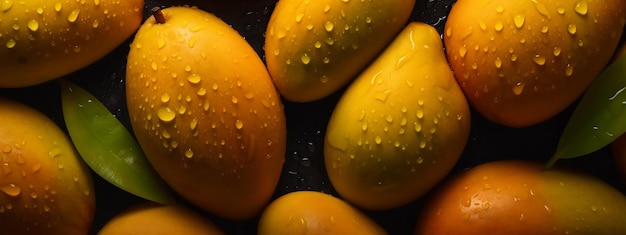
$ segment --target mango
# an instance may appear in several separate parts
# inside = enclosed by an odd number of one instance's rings
[[[514,127],[525,127],[537,124],[555,116],[578,99],[609,61],[620,40],[626,20],[626,10],[623,0],[566,0],[562,1],[526,0],[496,0],[492,1],[472,0],[460,0],[452,7],[445,26],[444,39],[448,59],[458,81],[472,106],[487,119],[502,125]]]
[[[128,235],[135,234],[166,235],[175,234],[198,235],[221,235],[225,234],[214,222],[203,216],[187,208],[180,205],[163,205],[155,203],[147,202],[134,205],[117,215],[106,223],[104,227],[98,232],[98,235]]]
[[[425,207],[418,218],[415,234],[508,234],[512,235],[533,234],[539,235],[560,234],[592,234],[597,235],[626,234],[626,196],[605,182],[595,177],[570,168],[553,168],[543,171],[543,164],[519,160],[503,160],[487,163],[471,168],[451,178],[438,187],[425,202]]]
[[[469,106],[447,63],[439,33],[431,25],[414,22],[409,24],[373,63],[350,85],[337,104],[333,112],[328,125],[324,145],[325,165],[332,185],[345,200],[360,207],[370,210],[382,210],[402,206],[415,200],[427,192],[449,172],[458,160],[467,142],[470,128],[470,117]]]
[[[365,214],[344,201],[331,195],[322,192],[312,191],[296,191],[284,195],[276,199],[264,210],[259,221],[258,232],[259,235],[310,235],[314,234],[325,235],[332,235],[355,234],[366,235],[387,234],[387,232],[374,221]]]
[[[178,193],[195,205],[213,214],[230,219],[248,219],[259,214],[269,201],[277,184],[285,160],[286,142],[286,123],[283,104],[260,57],[244,39],[230,26],[212,14],[193,7],[172,7],[157,11],[143,23],[131,44],[127,64],[126,83],[127,105],[133,130],[141,147],[159,175]]]
[[[284,98],[290,101],[301,102],[307,102],[321,99],[340,89],[352,80],[372,61],[397,34],[408,20],[415,4],[415,0],[362,1],[352,0],[335,1],[327,0],[305,1],[297,0],[279,0],[268,22],[266,33],[265,50],[267,67],[276,86]]]
[[[92,0],[88,1],[62,0],[57,1],[39,0],[24,1],[6,0],[0,2],[0,62],[0,72],[0,87],[23,87],[39,84],[63,76],[89,65],[112,51],[132,35],[137,30],[142,20],[144,0]]]
[[[42,113],[18,101],[0,97],[0,116],[2,120],[0,127],[0,230],[2,234],[30,234],[37,235],[41,234],[60,235],[84,235],[88,233],[93,221],[95,210],[94,188],[89,169],[77,153],[68,137],[55,123]]]

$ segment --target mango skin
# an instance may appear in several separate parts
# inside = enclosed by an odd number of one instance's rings
[[[327,128],[324,149],[326,170],[333,186],[344,199],[360,207],[371,210],[384,210],[407,204],[426,193],[450,171],[460,156],[467,142],[470,128],[470,117],[469,106],[446,61],[439,34],[433,27],[423,23],[414,22],[409,24],[376,60],[348,87],[333,112]]]
[[[342,235],[344,234],[381,235],[388,233],[374,221],[360,211],[344,201],[331,195],[315,191],[296,191],[284,195],[274,200],[264,211],[259,221],[258,235],[317,235]]]
[[[509,234],[513,235],[532,234],[542,235],[557,234],[626,234],[626,198],[622,193],[598,178],[570,169],[556,169],[542,170],[542,164],[527,161],[511,160],[503,160],[483,164],[465,171],[445,182],[434,191],[426,202],[426,206],[418,218],[415,234]]]
[[[407,21],[415,4],[415,0],[359,1],[341,1],[319,0],[314,1],[288,0],[279,0],[268,23],[264,48],[266,56],[267,67],[276,86],[284,98],[290,101],[301,102],[314,101],[328,96],[348,83],[372,61],[396,35],[402,28]]]
[[[618,44],[626,21],[626,9],[622,0],[574,0],[556,1],[496,0],[492,1],[470,0],[459,0],[453,5],[445,26],[444,39],[448,59],[458,81],[472,106],[487,119],[502,125],[514,127],[524,127],[537,124],[555,116],[579,98],[589,85],[607,64]]]
[[[30,1],[1,1],[0,6],[0,60],[0,72],[0,87],[24,87],[39,84],[68,74],[84,67],[103,57],[114,49],[131,36],[137,30],[142,20],[144,0],[127,0],[123,1],[107,0],[86,1],[64,0],[57,1],[39,0]]]
[[[91,226],[95,211],[95,203],[94,188],[89,169],[77,153],[67,135],[51,120],[47,116],[32,108],[16,101],[0,97],[0,115],[2,122],[0,130],[0,231],[4,234],[22,234],[83,235],[87,234]]]
[[[180,205],[164,205],[148,202],[138,204],[131,207],[112,218],[98,233],[98,235],[139,235],[143,234],[158,235],[182,234],[191,235],[221,235],[225,234],[216,224],[207,218],[191,210]]]
[[[199,9],[187,7],[172,7],[161,10],[167,22],[157,25],[153,16],[147,19],[136,34],[128,56],[126,80],[127,104],[133,130],[141,147],[158,173],[175,191],[197,206],[213,214],[230,219],[248,219],[259,214],[270,199],[278,182],[285,158],[286,144],[286,123],[283,105],[262,61],[253,49],[235,30],[215,16]]]

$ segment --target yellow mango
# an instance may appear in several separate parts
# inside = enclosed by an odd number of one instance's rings
[[[334,1],[328,0],[279,0],[268,23],[266,35],[265,48],[267,66],[273,80],[283,97],[290,101],[305,102],[317,100],[328,96],[348,83],[372,61],[396,35],[402,28],[412,12],[416,0],[361,1],[355,0]]]
[[[214,15],[196,8],[186,7],[170,7],[159,11],[145,21],[135,36],[128,56],[126,80],[127,104],[133,130],[148,159],[162,177],[174,190],[197,206],[216,215],[231,219],[248,219],[259,214],[271,198],[277,185],[285,158],[286,144],[286,124],[283,105],[277,92],[261,59],[249,44],[230,26]]]
[[[326,133],[324,149],[325,164],[331,182],[342,198],[362,208],[373,210],[389,209],[407,204],[424,194],[443,178],[452,168],[460,156],[467,142],[470,126],[470,116],[468,104],[447,63],[439,34],[433,27],[422,23],[410,23],[389,46],[348,88],[333,111]]]
[[[48,0],[41,0],[21,1],[7,0],[0,2],[0,62],[0,87],[23,87],[39,84],[68,74],[84,67],[103,57],[113,50],[132,35],[136,31],[142,20],[144,0],[91,0],[87,1],[67,0],[52,1]]]
[[[89,169],[75,150],[69,138],[55,123],[42,113],[30,107],[16,101],[0,97],[0,116],[2,121],[0,125],[0,230],[1,234],[37,235],[41,234],[58,235],[84,235],[88,233],[91,227],[95,211],[94,187]]]

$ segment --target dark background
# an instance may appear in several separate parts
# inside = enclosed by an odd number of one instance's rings
[[[331,113],[343,90],[321,100],[309,103],[293,103],[284,101],[288,130],[286,159],[281,178],[275,193],[275,197],[297,190],[315,190],[337,195],[330,183],[325,171],[323,157],[323,140],[327,123]],[[469,141],[464,152],[452,173],[489,161],[504,159],[528,159],[546,162],[554,152],[561,133],[573,109],[573,105],[557,116],[543,123],[527,128],[511,128],[498,125],[485,120],[473,110],[471,131]],[[186,0],[146,0],[145,17],[149,16],[149,9],[155,6],[165,7],[175,5],[193,5],[217,15],[242,34],[258,53],[263,57],[263,45],[265,28],[275,4],[276,0],[234,0],[228,1]],[[130,129],[126,108],[124,87],[126,55],[131,38],[114,51],[95,63],[65,77],[88,90],[99,99]],[[60,91],[57,83],[50,82],[32,87],[17,89],[0,89],[0,95],[15,98],[42,111],[61,126],[65,128],[61,112]],[[94,174],[97,202],[96,215],[91,235],[95,234],[108,220],[129,206],[142,200],[113,186]],[[385,211],[365,212],[380,224],[391,234],[411,234],[426,195],[420,199],[404,207]],[[580,158],[559,161],[559,164],[572,165],[597,176],[605,180],[625,193],[626,186],[619,180],[607,148]],[[441,33],[451,5],[456,0],[418,0],[410,21],[419,21],[434,25]],[[229,234],[255,234],[258,218],[245,221],[228,221],[200,211],[214,221]]]

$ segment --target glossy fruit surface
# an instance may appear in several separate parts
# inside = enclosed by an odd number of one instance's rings
[[[133,34],[141,23],[144,0],[130,0],[120,1],[110,0],[80,1],[68,0],[54,1],[42,0],[20,1],[7,0],[0,2],[0,69],[0,87],[21,87],[39,84],[57,78],[75,71],[88,65],[103,57],[122,43]]]
[[[299,191],[286,194],[273,201],[264,211],[259,222],[258,235],[274,235],[321,234],[364,234],[387,234],[382,228],[360,211],[338,198],[321,192],[311,191]]]
[[[390,42],[406,23],[416,0],[358,1],[341,1],[319,0],[314,1],[288,0],[279,0],[268,23],[264,48],[266,55],[267,67],[278,90],[287,100],[299,102],[313,101],[326,97],[351,81]]]
[[[410,23],[385,50],[349,87],[335,108],[328,125],[324,148],[324,155],[327,172],[334,187],[340,195],[348,201],[366,209],[382,210],[400,206],[409,203],[425,193],[447,174],[456,162],[463,150],[469,134],[470,122],[469,107],[447,64],[439,35],[433,27],[422,23]]]
[[[212,221],[189,209],[179,205],[164,205],[153,203],[142,203],[133,206],[117,215],[106,224],[98,233],[98,235],[169,235],[174,234],[197,235],[220,235],[225,234]]]
[[[447,55],[456,78],[463,89],[472,106],[485,117],[497,123],[514,127],[525,127],[547,120],[563,110],[577,99],[606,65],[618,44],[626,19],[626,9],[621,0],[604,1],[595,0],[539,1],[493,1],[459,0],[452,8],[445,26],[444,37]]]
[[[0,98],[0,116],[2,120],[0,127],[0,233],[5,234],[40,234],[63,235],[84,235],[89,231],[95,212],[95,201],[93,183],[88,168],[79,157],[65,133],[51,120],[47,116],[28,106],[6,98]]]
[[[248,219],[258,214],[270,199],[278,181],[284,160],[286,139],[286,126],[282,103],[260,58],[245,40],[233,29],[214,15],[199,9],[188,7],[170,7],[162,10],[162,23],[157,22],[153,16],[147,19],[138,32],[131,46],[128,58],[126,80],[127,101],[132,127],[140,145],[151,163],[164,180],[176,191],[191,202],[209,212],[229,219]]]
[[[426,206],[417,223],[415,234],[619,234],[626,234],[626,212],[626,196],[600,179],[573,170],[552,168],[548,170],[542,170],[543,164],[525,161],[507,160],[486,163],[467,170],[445,182],[432,195],[426,203]]]

